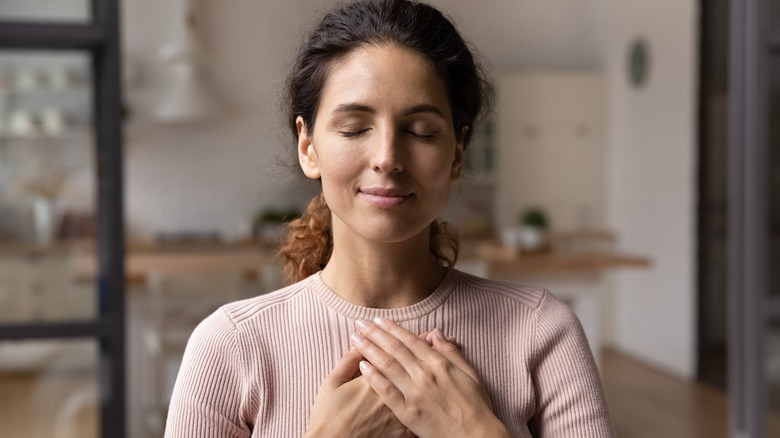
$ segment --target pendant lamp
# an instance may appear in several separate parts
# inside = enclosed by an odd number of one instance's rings
[[[160,50],[159,57],[170,69],[170,83],[152,112],[158,121],[165,123],[184,123],[201,121],[215,117],[221,109],[220,102],[205,75],[206,55],[201,45],[200,36],[201,23],[199,19],[197,0],[181,0],[178,31],[174,40]]]

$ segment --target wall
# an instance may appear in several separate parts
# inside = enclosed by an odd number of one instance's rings
[[[205,231],[211,230],[229,234],[245,232],[252,215],[263,206],[287,207],[292,204],[301,204],[309,195],[303,178],[294,178],[298,173],[279,165],[279,159],[294,159],[293,143],[284,128],[277,103],[286,65],[292,57],[302,29],[316,16],[321,3],[304,0],[277,2],[233,1],[228,8],[217,2],[202,2],[204,35],[210,59],[205,71],[223,103],[222,114],[214,120],[192,125],[163,125],[155,122],[150,115],[161,94],[168,85],[169,72],[157,56],[159,48],[174,39],[177,2],[159,2],[151,0],[132,0],[123,3],[124,44],[128,66],[136,78],[126,93],[132,116],[127,128],[126,155],[126,189],[127,219],[132,231],[142,236],[177,230]]]
[[[221,118],[196,126],[163,126],[150,119],[149,115],[167,83],[169,71],[157,60],[157,50],[173,38],[177,1],[129,0],[123,3],[124,44],[129,65],[137,78],[127,94],[133,116],[128,128],[126,147],[126,183],[128,223],[136,234],[146,236],[173,230],[215,230],[230,234],[243,230],[250,217],[260,206],[302,204],[310,195],[309,185],[295,183],[297,171],[276,165],[279,154],[291,157],[291,139],[284,129],[278,109],[279,87],[302,35],[325,9],[335,4],[336,0],[233,1],[228,4],[203,1],[205,38],[211,51],[211,62],[207,70],[215,88],[224,97],[225,111]],[[594,0],[550,0],[543,3],[490,0],[490,8],[481,3],[463,0],[439,0],[433,2],[452,15],[465,35],[483,52],[487,63],[497,68],[553,69],[593,67],[597,62],[592,26],[581,18]]]
[[[499,229],[518,226],[521,213],[531,207],[541,208],[548,214],[552,230],[563,231],[604,229],[604,94],[604,84],[601,74],[594,72],[559,72],[536,73],[503,73],[496,77],[495,84],[498,94],[494,120],[497,126],[496,215],[495,221]]]
[[[607,134],[607,221],[620,236],[620,248],[650,256],[654,264],[651,269],[616,274],[614,280],[613,323],[612,342],[619,349],[682,376],[691,377],[695,372],[695,302],[696,126],[697,76],[697,9],[695,0],[603,0],[598,3],[604,65],[608,83],[607,108],[610,119]],[[641,35],[647,39],[651,53],[650,82],[642,89],[630,88],[626,78],[626,56],[630,40]]]
[[[594,10],[594,4],[600,0],[555,0],[533,1],[501,0],[433,0],[429,1],[454,19],[465,38],[469,40],[495,69],[500,71],[535,70],[589,70],[598,69],[599,65],[597,38],[598,30],[590,18]]]

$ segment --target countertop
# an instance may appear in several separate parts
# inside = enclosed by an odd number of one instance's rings
[[[253,242],[224,243],[220,242],[170,243],[128,242],[126,256],[126,272],[129,283],[142,283],[147,273],[154,269],[179,271],[230,268],[245,269],[248,275],[253,275],[270,263],[277,263],[274,247]],[[652,261],[647,257],[608,250],[584,250],[548,251],[526,254],[504,248],[491,241],[468,241],[461,244],[460,260],[476,260],[488,264],[491,275],[505,276],[509,274],[546,274],[596,273],[621,268],[648,268]],[[85,282],[96,277],[96,262],[94,242],[71,242],[42,247],[32,244],[0,245],[0,257],[24,257],[67,256],[72,264],[76,277]]]

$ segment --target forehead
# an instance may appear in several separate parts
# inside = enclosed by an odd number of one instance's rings
[[[432,104],[440,108],[445,114],[450,114],[449,103],[445,84],[426,59],[415,51],[392,45],[369,45],[354,50],[331,65],[324,86],[319,109],[327,111],[335,106],[354,102],[370,106],[379,112],[401,110],[407,107],[423,104]]]

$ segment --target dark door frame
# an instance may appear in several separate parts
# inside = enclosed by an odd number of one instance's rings
[[[98,271],[97,289],[99,310],[97,318],[91,321],[9,324],[0,324],[0,340],[71,338],[93,338],[99,342],[98,376],[101,412],[101,437],[122,438],[126,435],[125,338],[123,188],[122,155],[119,0],[91,0],[91,20],[84,23],[50,23],[9,21],[0,23],[0,50],[75,50],[89,52],[92,64],[94,129],[96,152],[97,217],[98,229],[97,243]]]
[[[769,0],[732,0],[730,7],[730,60],[729,155],[728,276],[729,298],[729,370],[730,436],[737,438],[762,438],[766,435],[768,412],[767,376],[764,366],[767,356],[765,350],[769,318],[780,316],[780,300],[770,297],[769,284],[770,127],[769,123],[770,109],[770,59],[780,46],[780,40],[772,32]]]

